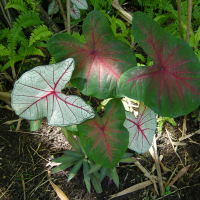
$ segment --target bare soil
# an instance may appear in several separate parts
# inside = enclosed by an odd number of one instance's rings
[[[6,199],[19,200],[23,199],[40,200],[55,200],[59,198],[49,182],[47,177],[48,171],[54,168],[51,164],[52,159],[61,156],[63,150],[71,149],[70,145],[62,133],[60,128],[48,126],[44,120],[39,130],[34,132],[30,132],[29,127],[29,122],[25,120],[22,121],[19,131],[15,131],[17,124],[16,122],[8,125],[3,123],[7,121],[18,119],[14,112],[0,108],[0,127],[1,131],[0,136],[0,199]],[[169,171],[162,171],[162,175],[167,181],[173,173],[172,180],[179,171],[186,166],[190,165],[190,169],[171,186],[169,192],[164,195],[163,199],[167,199],[174,200],[180,199],[195,200],[200,199],[200,192],[199,188],[200,184],[200,134],[197,133],[187,139],[180,141],[185,144],[177,147],[177,152],[173,147],[171,142],[177,142],[182,135],[181,130],[182,130],[183,116],[175,119],[177,123],[176,128],[168,123],[164,125],[162,134],[157,133],[156,138],[157,138],[158,154],[163,156],[162,163]],[[116,168],[119,175],[120,184],[118,189],[114,183],[108,184],[108,179],[105,178],[101,183],[103,191],[101,194],[96,194],[94,190],[89,194],[84,184],[82,170],[68,183],[67,178],[71,169],[51,175],[51,179],[67,196],[71,200],[98,200],[109,199],[109,196],[117,193],[132,186],[143,182],[149,180],[137,166],[133,164],[121,164]],[[153,184],[137,191],[115,198],[117,200],[125,200],[162,199],[156,193]],[[150,153],[140,155],[133,152],[134,156],[141,165],[151,172],[155,163]],[[187,136],[199,130],[199,122],[189,114],[187,117]],[[91,104],[98,104],[96,99],[90,98]],[[151,174],[157,176],[156,170]],[[156,184],[159,192],[159,183]]]

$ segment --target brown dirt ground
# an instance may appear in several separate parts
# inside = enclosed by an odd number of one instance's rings
[[[47,176],[48,170],[52,170],[51,160],[62,155],[62,150],[71,149],[70,145],[66,140],[59,127],[54,127],[48,126],[44,120],[39,130],[34,132],[29,132],[29,122],[25,120],[22,121],[19,131],[15,131],[17,124],[16,122],[8,125],[3,123],[19,118],[11,111],[6,109],[0,108],[0,127],[1,131],[0,136],[0,199],[18,200],[22,199],[41,200],[54,200],[59,199],[48,180]],[[176,153],[173,148],[170,139],[175,143],[182,135],[181,130],[182,128],[183,116],[175,119],[177,123],[177,128],[167,123],[164,125],[162,134],[157,134],[158,155],[163,155],[162,163],[169,171],[162,171],[162,175],[167,181],[175,170],[175,173],[171,179],[172,181],[176,174],[185,166],[191,165],[186,174],[184,175],[170,187],[170,194],[165,194],[163,198],[173,200],[180,199],[195,200],[200,199],[200,192],[199,188],[200,184],[200,135],[197,133],[188,139],[181,141],[186,144],[183,146],[178,146]],[[114,194],[134,185],[148,180],[136,165],[132,165],[121,164],[117,168],[120,184],[118,189],[114,183],[108,185],[108,179],[105,178],[101,183],[103,191],[101,194],[96,194],[94,190],[89,194],[84,184],[82,170],[67,184],[67,178],[71,169],[51,175],[52,180],[56,185],[60,187],[70,200],[98,200],[109,199],[110,195]],[[124,200],[163,199],[156,194],[153,184],[135,192],[132,192],[123,196],[115,198],[117,200]],[[154,161],[150,153],[143,154],[141,155],[134,153],[134,157],[139,161],[141,165],[151,172],[154,165]],[[187,117],[187,135],[192,134],[199,129],[199,123],[189,115]],[[98,104],[96,99],[90,98],[91,104]],[[155,170],[152,175],[158,175]],[[160,186],[156,183],[158,190]],[[73,93],[77,93],[75,90]]]

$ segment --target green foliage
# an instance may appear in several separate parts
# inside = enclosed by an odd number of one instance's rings
[[[108,14],[104,13],[104,14],[110,22],[111,24],[111,28],[113,32],[113,33],[116,38],[117,39],[125,43],[131,47],[131,43],[128,40],[128,38],[130,38],[132,34],[131,33],[131,29],[127,29],[127,25],[130,25],[128,24],[126,25],[122,20],[118,19],[113,15],[111,18]],[[118,30],[120,31],[117,31]]]
[[[13,28],[12,28],[8,37],[8,44],[9,54],[9,58],[11,62],[11,66],[13,67],[15,62],[15,57],[16,53],[15,50],[17,46],[17,42],[19,41],[20,34],[24,33],[23,32],[23,28],[27,28],[29,26],[36,25],[40,25],[42,22],[39,17],[38,13],[35,13],[31,11],[27,11],[29,12],[24,13],[18,17],[14,23]]]
[[[176,126],[176,123],[173,118],[167,117],[160,117],[157,119],[158,125],[158,132],[162,133],[160,132],[162,132],[163,125],[165,122],[169,122],[170,123],[174,126]]]
[[[78,41],[82,43],[86,43],[86,41],[84,35],[80,35],[78,32],[74,32],[73,31],[72,36],[78,40]]]
[[[101,10],[110,11],[112,8],[111,3],[112,5],[112,0],[90,0],[90,1],[94,8],[94,10]]]
[[[66,155],[65,156],[59,157],[53,160],[53,162],[62,163],[56,167],[51,173],[56,173],[69,167],[73,166],[73,167],[69,175],[68,180],[69,182],[75,176],[83,164],[83,168],[84,180],[89,193],[91,192],[91,185],[90,181],[91,181],[97,193],[101,193],[102,191],[101,186],[99,180],[100,175],[98,171],[93,169],[96,167],[92,160],[88,158],[80,143],[79,138],[76,141],[75,138],[64,128],[63,127],[63,132],[69,142],[76,151],[69,151],[69,150],[62,152]],[[92,168],[93,172],[89,174],[88,175],[89,169],[91,171]]]
[[[3,48],[3,43],[0,48],[0,56],[6,56],[9,58],[0,71],[6,70],[9,66],[13,67],[16,62],[23,60],[28,56],[37,55],[44,57],[43,51],[37,47],[46,47],[46,44],[41,41],[47,41],[53,33],[44,25],[40,25],[44,23],[40,19],[38,13],[34,11],[35,6],[36,6],[33,0],[27,0],[27,2],[20,0],[10,0],[8,3],[6,8],[14,8],[23,13],[17,17],[11,29],[7,28],[0,30],[0,40],[3,40],[4,46]],[[32,30],[31,26],[36,26],[30,36],[30,30]],[[28,7],[31,7],[30,11],[27,11]],[[5,42],[5,38],[7,38],[7,42]],[[30,37],[30,40],[27,39]]]
[[[31,34],[29,42],[29,47],[35,42],[39,40],[43,40],[43,38],[52,36],[53,34],[53,32],[51,31],[49,31],[48,27],[45,25],[40,25],[39,27],[35,28]]]
[[[22,0],[10,0],[7,5],[6,8],[6,9],[9,8],[13,8],[24,13],[28,11],[27,4]]]
[[[163,193],[163,195],[168,195],[172,193],[170,189],[170,185],[169,187],[168,185]]]

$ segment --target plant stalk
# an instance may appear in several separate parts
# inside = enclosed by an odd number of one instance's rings
[[[132,24],[132,16],[123,9],[120,5],[118,0],[114,0],[112,4],[113,7],[117,9],[120,13],[120,16],[125,19],[125,20],[131,24]]]
[[[62,4],[61,0],[57,0],[58,3],[63,17],[65,29],[67,29],[67,18],[63,7]]]
[[[15,67],[13,66],[11,67],[14,83],[16,80],[16,76],[17,78],[16,74]]]
[[[184,40],[182,28],[181,15],[181,0],[177,0],[177,4],[178,16],[179,28],[179,32],[182,40],[183,39]]]
[[[13,24],[13,22],[8,8],[7,10],[6,8],[7,16],[11,25]],[[7,3],[7,0],[3,0],[4,7],[6,7]]]
[[[187,25],[187,29],[185,41],[188,43],[189,39],[191,24],[192,12],[193,0],[188,0],[188,14]]]
[[[67,13],[67,32],[70,33],[70,0],[68,0],[66,1]]]
[[[2,3],[0,1],[0,7],[2,11],[4,17],[8,24],[11,29],[12,27],[12,26],[9,20],[4,11],[4,9]]]

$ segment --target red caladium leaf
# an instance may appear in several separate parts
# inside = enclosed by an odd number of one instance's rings
[[[156,117],[155,113],[141,102],[139,106],[139,108],[138,117],[136,118],[133,113],[129,112],[126,111],[126,119],[124,123],[124,127],[129,131],[129,144],[128,148],[137,152],[138,153],[146,153],[149,149],[152,143],[153,139],[156,129],[157,126]]]
[[[64,95],[61,91],[65,86],[66,83],[70,80],[72,73],[74,69],[74,62],[72,58],[66,60],[59,63],[55,64],[40,66],[36,67],[29,71],[23,74],[15,83],[14,88],[11,95],[11,104],[17,115],[25,119],[30,120],[35,120],[47,117],[48,124],[54,126],[67,126],[81,123],[86,120],[93,118],[95,114],[92,108],[84,101],[79,97],[71,95],[69,96]]]
[[[75,19],[79,19],[80,17],[80,11],[78,7],[74,4],[73,5],[71,9],[70,8],[70,13],[71,17]]]
[[[69,81],[83,93],[89,96],[93,96],[102,99],[116,97],[118,91],[117,87],[119,78],[120,78],[121,74],[132,67],[136,66],[136,60],[134,54],[126,44],[120,41],[116,40],[111,29],[107,19],[101,12],[97,11],[93,11],[88,14],[83,23],[83,33],[86,39],[86,43],[81,43],[76,39],[70,35],[65,33],[56,34],[51,38],[47,41],[47,45],[50,52],[53,56],[57,62],[70,57],[74,58],[76,66],[72,77],[73,78]]]
[[[148,16],[140,12],[136,12],[133,16],[133,34],[137,42],[152,59],[154,63],[151,67],[142,66],[133,68],[123,74],[120,79],[120,86],[121,92],[128,97],[142,101],[146,105],[157,113],[162,116],[175,117],[188,114],[200,105],[200,64],[195,54],[186,42],[174,36],[168,32]]]
[[[87,1],[85,0],[71,0],[72,3],[76,5],[79,9],[87,9],[88,7]]]
[[[120,99],[111,99],[105,107],[105,112],[103,117],[101,119],[98,115],[93,119],[83,123],[77,126],[80,136],[81,143],[87,155],[97,163],[103,166],[108,168],[113,169],[120,160],[124,154],[127,149],[129,140],[129,136],[127,129],[123,125],[125,118],[125,110],[122,103]]]

